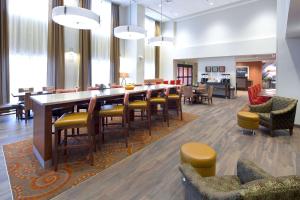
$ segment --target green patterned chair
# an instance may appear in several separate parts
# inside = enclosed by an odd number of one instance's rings
[[[276,96],[263,104],[257,105],[249,105],[250,111],[251,112],[255,112],[259,114],[260,120],[260,124],[270,129],[271,133],[271,136],[273,136],[273,132],[274,130],[283,129],[289,129],[291,135],[293,134],[293,130],[296,111],[297,105],[298,100],[294,99]]]
[[[208,177],[202,177],[196,172],[194,168],[187,164],[182,164],[179,168],[183,176],[183,184],[185,188],[185,199],[192,200],[196,199],[199,200],[276,200],[291,200],[300,199],[300,176],[294,176],[274,177],[267,173],[252,162],[244,159],[240,159],[237,164],[237,175],[217,177],[218,176]]]

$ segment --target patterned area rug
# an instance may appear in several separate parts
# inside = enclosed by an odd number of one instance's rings
[[[32,139],[27,140],[3,146],[3,149],[14,199],[49,199],[70,188],[80,183],[93,176],[117,162],[127,157],[154,142],[173,132],[175,130],[196,119],[196,115],[184,113],[183,117],[183,121],[179,120],[176,116],[171,116],[170,121],[170,128],[166,124],[162,122],[161,118],[157,118],[152,124],[152,136],[150,137],[146,128],[146,121],[142,122],[138,119],[133,125],[133,130],[130,130],[129,145],[126,149],[122,130],[107,128],[105,132],[105,143],[101,145],[101,149],[94,153],[95,164],[92,167],[87,160],[87,150],[70,150],[65,157],[62,152],[60,156],[60,163],[57,173],[51,169],[46,170],[41,168],[32,151]],[[77,139],[70,142],[81,142]]]

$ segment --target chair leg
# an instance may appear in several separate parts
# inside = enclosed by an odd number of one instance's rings
[[[147,111],[148,124],[149,134],[151,137],[151,108],[148,108]]]
[[[271,128],[270,133],[271,137],[274,137],[274,132]]]
[[[91,126],[89,125],[88,129],[88,133],[89,147],[89,155],[90,165],[93,166],[94,164],[94,159],[93,154],[94,144],[91,130]]]
[[[179,115],[179,101],[176,101],[176,113],[178,117]]]
[[[25,124],[29,123],[28,122],[28,111],[26,109],[25,114]]]
[[[52,163],[54,167],[54,170],[57,171],[58,167],[58,137],[60,133],[60,130],[56,129],[55,128],[54,141],[54,146],[53,155],[53,159]]]
[[[131,129],[131,123],[130,114],[131,110],[128,110],[127,112],[127,116],[128,128]]]
[[[180,100],[179,102],[180,116],[181,120],[183,120],[182,106]]]
[[[104,122],[103,117],[99,117],[99,131],[100,129],[99,136],[101,133],[102,139],[102,143],[104,143],[104,139],[105,139],[104,135],[104,131],[103,122]]]
[[[290,128],[289,131],[291,137],[293,134],[293,128]]]
[[[166,116],[166,105],[163,105],[163,117],[165,123],[167,121]]]
[[[63,140],[64,146],[64,153],[65,157],[67,154],[67,148],[66,150],[67,146],[67,134],[68,130],[66,128],[64,131],[64,142]]]
[[[165,107],[165,111],[166,112],[165,115],[166,113],[167,124],[169,128],[169,116],[168,109],[168,105],[166,102]]]

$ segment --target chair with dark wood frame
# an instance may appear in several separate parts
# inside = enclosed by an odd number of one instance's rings
[[[94,128],[93,118],[93,114],[96,104],[97,100],[95,96],[90,99],[89,105],[88,112],[73,113],[65,114],[58,119],[54,124],[55,129],[54,136],[54,141],[53,160],[54,170],[57,171],[58,165],[59,152],[63,149],[65,155],[67,154],[67,150],[70,149],[81,148],[88,147],[89,151],[89,156],[90,164],[94,165],[93,152],[96,148]],[[67,143],[67,139],[70,137],[81,137],[83,136],[88,137],[88,142],[82,143],[83,144],[69,145]],[[87,134],[82,134],[74,135],[75,134],[68,135],[68,129],[82,128],[87,127]],[[60,144],[60,139],[61,131],[64,131],[64,136],[63,145]]]
[[[99,112],[99,129],[101,133],[102,137],[102,141],[104,144],[104,139],[105,139],[104,135],[105,131],[105,126],[117,125],[121,125],[124,130],[125,139],[126,145],[127,148],[128,146],[128,142],[129,130],[128,125],[126,129],[126,126],[125,128],[127,119],[126,118],[126,108],[128,108],[124,106],[125,102],[128,102],[129,95],[127,92],[124,97],[124,104],[122,105],[104,105]],[[121,123],[111,122],[110,124],[107,119],[108,118],[110,117],[112,121],[113,117],[121,117],[122,121]]]
[[[134,111],[137,110],[141,110],[141,118],[146,117],[148,126],[149,134],[151,137],[151,111],[150,102],[151,94],[151,90],[149,90],[147,91],[146,100],[137,100],[130,102],[130,96],[135,95],[133,94],[128,94],[128,101],[124,101],[124,105],[126,110],[126,119],[127,119],[129,131],[131,128],[131,122],[132,118],[129,116],[135,117],[134,115]],[[146,116],[144,116],[144,114],[146,111]]]
[[[179,90],[177,90],[177,94],[169,94],[168,97],[168,105],[173,103],[174,101],[176,105],[176,112],[178,117],[179,115],[179,111],[180,113],[180,119],[183,120],[182,104],[182,88],[181,86]]]
[[[168,98],[170,90],[170,88],[167,88],[164,94],[163,93],[163,97],[151,97],[149,103],[150,101],[150,104],[151,110],[154,106],[155,110],[157,110],[157,106],[159,105],[163,107],[163,116],[165,123],[166,121],[169,128],[169,121],[168,104]]]

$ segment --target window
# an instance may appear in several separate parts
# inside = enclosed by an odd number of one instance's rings
[[[145,41],[145,58],[144,75],[144,79],[154,79],[155,77],[155,47],[148,44],[148,39],[155,36],[155,21],[147,17],[145,19],[145,28],[147,32],[147,38]]]
[[[193,81],[193,67],[192,65],[188,65],[178,64],[177,67],[177,79],[182,81],[180,82],[185,85],[192,85]]]
[[[111,3],[107,1],[92,0],[92,10],[100,16],[101,21],[99,29],[95,30],[92,30],[91,52],[92,54],[92,85],[99,84],[103,84],[108,85],[110,82],[110,50],[111,28]]]
[[[35,90],[41,90],[42,86],[46,86],[47,72],[47,54],[48,10],[48,0],[9,0],[8,3],[9,27],[9,46],[10,50],[9,54],[10,60],[10,92],[14,92],[18,91],[18,88],[23,88],[34,87]]]

